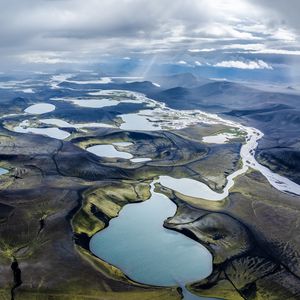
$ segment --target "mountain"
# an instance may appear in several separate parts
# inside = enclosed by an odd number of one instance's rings
[[[300,96],[296,95],[267,92],[248,87],[237,83],[222,81],[216,81],[193,88],[186,88],[178,87],[165,90],[157,94],[152,96],[166,103],[170,106],[179,109],[193,109],[217,107],[218,108],[216,112],[223,113],[229,110],[250,109],[248,108],[267,106],[271,104],[286,104],[296,106],[300,106]]]
[[[155,83],[159,84],[162,89],[170,89],[178,87],[188,88],[192,88],[200,86],[211,82],[211,80],[204,78],[198,77],[194,75],[191,73],[182,73],[178,74],[175,74],[167,76],[159,76],[146,78],[148,79]]]

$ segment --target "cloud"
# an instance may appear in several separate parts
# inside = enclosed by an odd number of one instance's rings
[[[300,50],[290,49],[279,49],[267,48],[267,46],[262,44],[233,44],[229,45],[225,45],[220,49],[231,50],[244,50],[244,52],[238,52],[241,53],[264,54],[288,55],[300,55]]]
[[[232,61],[232,56],[225,52],[237,53],[250,51],[256,59],[260,59],[259,55],[266,54],[267,49],[280,49],[282,55],[297,55],[300,30],[298,16],[299,1],[291,0],[288,5],[279,0],[272,1],[264,0],[154,0],[89,0],[88,2],[80,0],[1,0],[0,5],[0,66],[7,62],[16,63],[41,63],[56,64],[76,62],[91,63],[117,58],[130,57],[134,59],[151,59],[155,56],[157,61],[163,60],[176,62],[180,60],[191,61],[185,55],[193,56],[193,62],[199,56],[209,56],[215,55],[215,61]],[[110,57],[104,55],[109,53]]]
[[[232,60],[228,61],[224,61],[217,63],[212,66],[217,67],[230,68],[247,69],[252,70],[259,69],[265,69],[272,70],[273,68],[265,62],[263,60],[251,61],[245,61]]]
[[[256,36],[252,33],[240,30],[231,25],[227,24],[219,23],[212,23],[198,29],[196,33],[200,34],[205,37],[216,38],[227,39],[231,39],[256,40],[261,39],[261,37],[257,36]]]
[[[205,48],[201,49],[188,49],[188,51],[192,53],[207,52],[212,52],[216,50],[215,48]]]
[[[42,53],[35,53],[20,55],[19,57],[21,62],[23,63],[42,64],[71,64],[78,63],[78,61],[73,60],[61,57],[61,54],[53,52],[46,52]]]
[[[280,0],[251,0],[255,5],[264,9],[264,13],[268,16],[270,21],[275,25],[274,23],[281,24],[285,24],[291,28],[299,32],[300,30],[300,21],[299,17],[300,5],[300,0],[289,0],[288,2]]]
[[[257,51],[265,48],[265,46],[263,44],[259,43],[260,44],[254,43],[250,43],[252,44],[231,44],[223,46],[222,49],[234,49],[249,50],[253,50]]]
[[[255,51],[251,51],[248,53],[259,54],[271,54],[288,55],[300,55],[300,50],[296,50],[278,49],[269,49],[265,48],[267,49],[263,49]]]

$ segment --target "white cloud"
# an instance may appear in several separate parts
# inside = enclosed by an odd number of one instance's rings
[[[290,55],[300,55],[300,50],[288,49],[279,49],[267,48],[267,46],[263,44],[259,43],[252,43],[250,44],[231,44],[225,45],[221,47],[218,49],[213,49],[216,50],[243,50],[243,52],[239,51],[237,53],[243,53],[262,54],[269,54]],[[201,50],[197,51],[192,51],[188,50],[191,52],[202,52]],[[230,51],[232,52],[226,52],[229,53],[236,53],[235,51]]]
[[[187,62],[183,60],[181,60],[177,62],[177,64],[186,65],[187,65]]]
[[[268,48],[260,50],[254,51],[249,51],[249,53],[258,54],[271,54],[288,55],[300,55],[300,50],[296,50],[278,49],[266,49]]]
[[[216,50],[215,48],[205,48],[201,49],[189,49],[188,51],[192,53],[207,52],[212,52]]]
[[[223,46],[222,49],[234,49],[249,50],[253,50],[257,51],[265,48],[266,47],[262,44],[252,43],[254,44],[231,44]]]
[[[226,78],[209,78],[210,80],[219,81],[228,81],[228,79]]]
[[[272,37],[281,41],[290,42],[295,42],[297,37],[296,34],[286,28],[279,28],[273,33]]]
[[[226,39],[237,39],[250,40],[261,39],[261,38],[249,32],[240,30],[231,25],[228,24],[228,25],[220,23],[212,23],[204,26],[200,28],[196,31],[197,33],[207,37]]]
[[[224,53],[241,53],[262,54],[269,54],[290,55],[300,55],[300,50],[288,49],[279,49],[267,48],[267,46],[263,44],[259,43],[250,43],[245,44],[227,44],[218,48],[214,48],[192,49],[187,50],[191,53],[211,52],[221,50],[233,50],[229,51]],[[242,51],[234,51],[235,50],[244,50]]]
[[[21,63],[25,63],[42,64],[53,64],[78,63],[78,61],[62,57],[61,54],[60,54],[53,52],[36,52],[38,53],[33,53],[23,54],[19,56],[19,59]]]
[[[217,67],[230,68],[247,69],[252,70],[257,69],[266,69],[271,70],[273,69],[272,66],[271,66],[262,60],[252,61],[242,61],[234,60],[230,60],[228,61],[224,61],[217,63],[212,66]]]
[[[202,66],[202,63],[198,61],[195,61],[195,65],[198,66]]]

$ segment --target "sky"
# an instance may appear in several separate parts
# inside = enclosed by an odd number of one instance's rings
[[[113,62],[131,63],[137,68],[142,65],[143,72],[149,71],[153,65],[173,65],[183,69],[214,70],[232,71],[237,70],[255,73],[260,70],[270,74],[284,72],[290,78],[298,78],[300,59],[300,19],[298,15],[300,8],[300,0],[164,0],[22,0],[0,0],[0,68],[26,68],[31,65],[42,69],[48,66],[81,66]]]

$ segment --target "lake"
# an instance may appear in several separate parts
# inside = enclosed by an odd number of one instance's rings
[[[184,235],[163,227],[164,220],[174,215],[176,211],[176,205],[166,196],[153,191],[153,183],[152,185],[152,195],[150,199],[144,202],[136,204],[128,204],[122,209],[118,217],[111,220],[107,228],[95,234],[90,241],[90,250],[97,256],[109,263],[119,268],[129,277],[138,282],[151,285],[164,286],[171,286],[178,285],[183,286],[187,283],[206,278],[212,271],[212,257],[209,251],[205,247]]]

